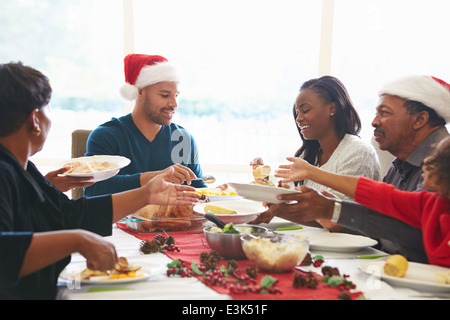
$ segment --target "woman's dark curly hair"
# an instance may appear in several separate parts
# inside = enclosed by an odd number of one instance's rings
[[[20,62],[16,63],[0,64],[0,137],[5,137],[17,131],[25,122],[28,117],[34,109],[46,106],[49,102],[51,97],[52,91],[48,78],[40,72],[30,67],[25,66]]]
[[[442,195],[448,198],[450,197],[450,136],[440,141],[437,145],[433,152],[424,160],[423,166],[425,170],[429,171],[430,175],[436,178],[436,183],[439,187],[438,191],[442,193]]]

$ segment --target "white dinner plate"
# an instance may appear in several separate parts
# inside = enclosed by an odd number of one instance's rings
[[[318,232],[305,233],[305,235],[308,236],[310,243],[310,248],[313,250],[325,251],[340,252],[355,252],[363,249],[369,247],[376,245],[378,242],[375,240],[370,238],[357,235],[342,233]]]
[[[237,195],[233,194],[230,195],[230,191],[234,191],[229,189],[223,190],[219,188],[196,188],[197,192],[203,192],[205,191],[207,193],[203,193],[205,196],[205,200],[208,201],[226,201],[235,200],[241,198]],[[206,194],[209,193],[211,194]]]
[[[436,272],[448,272],[450,269],[438,266],[418,263],[412,262],[408,262],[408,268],[403,278],[386,275],[383,270],[386,258],[382,260],[377,260],[366,263],[360,266],[360,269],[364,272],[379,277],[383,280],[393,285],[410,288],[418,290],[437,292],[445,292],[450,294],[450,284],[439,283],[435,277]]]
[[[150,265],[146,264],[146,265],[136,272],[137,277],[131,277],[116,279],[108,279],[108,276],[99,276],[91,277],[88,279],[79,279],[79,273],[84,269],[77,267],[73,269],[67,268],[63,270],[59,276],[60,278],[70,282],[70,283],[75,284],[78,282],[82,284],[107,284],[105,285],[114,284],[129,283],[145,281],[152,275],[156,274],[156,271],[160,271],[162,267],[155,265]]]
[[[222,201],[216,205],[227,208],[233,210],[237,212],[237,214],[229,215],[216,215],[226,224],[230,223],[237,224],[244,224],[252,221],[258,217],[263,212],[267,211],[267,207],[263,206],[261,202],[257,202],[246,200],[237,200],[233,201]],[[197,213],[205,215],[204,207],[211,203],[202,203],[194,206],[193,210]]]
[[[245,198],[250,200],[259,201],[271,204],[277,204],[285,202],[277,199],[277,195],[286,194],[301,193],[300,191],[278,187],[261,185],[253,184],[233,183],[229,183],[230,186],[235,189],[237,194]]]
[[[99,162],[108,162],[114,168],[106,170],[90,173],[69,173],[63,175],[74,177],[92,177],[94,178],[87,181],[92,182],[96,182],[106,180],[118,174],[119,171],[124,167],[128,166],[131,162],[128,158],[120,156],[100,155],[95,156],[74,158],[57,164],[57,168],[62,168],[66,164],[76,161]]]

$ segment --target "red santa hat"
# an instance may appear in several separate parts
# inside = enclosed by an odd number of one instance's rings
[[[397,96],[405,99],[419,102],[436,111],[436,113],[446,121],[446,123],[450,123],[450,85],[444,81],[435,77],[420,75],[414,75],[412,76],[404,77],[387,84],[380,90],[379,94],[380,96],[385,94]]]
[[[173,65],[169,63],[167,59],[161,56],[157,55],[133,54],[128,54],[124,60],[125,84],[120,89],[121,96],[127,100],[136,100],[138,96],[138,89],[140,89],[156,83],[168,81],[171,82],[180,82],[180,79],[176,69]]]

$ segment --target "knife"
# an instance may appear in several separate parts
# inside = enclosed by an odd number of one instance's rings
[[[325,259],[333,260],[334,259],[376,259],[389,256],[389,254],[384,254],[380,255],[366,255],[348,256],[331,256],[331,257],[324,255]]]

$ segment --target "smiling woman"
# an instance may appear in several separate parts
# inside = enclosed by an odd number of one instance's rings
[[[329,159],[337,146],[346,134],[356,135],[359,134],[361,127],[361,122],[357,112],[352,103],[349,95],[343,83],[338,78],[327,76],[317,79],[313,79],[304,83],[301,88],[294,107],[294,114],[303,144],[295,156],[301,156],[310,163],[320,165],[325,164]]]
[[[380,167],[376,153],[372,147],[358,136],[361,126],[360,119],[343,84],[339,79],[329,76],[325,76],[320,78],[307,81],[301,87],[294,106],[294,112],[299,134],[303,142],[295,157],[299,157],[311,164],[331,172],[353,176],[364,176],[374,180],[381,180]],[[310,180],[303,180],[296,183],[330,193],[339,199],[352,199],[350,197]],[[277,207],[271,206],[268,212],[262,215],[259,219],[266,221],[272,217]],[[318,220],[323,226],[335,231],[339,228],[335,224]]]

